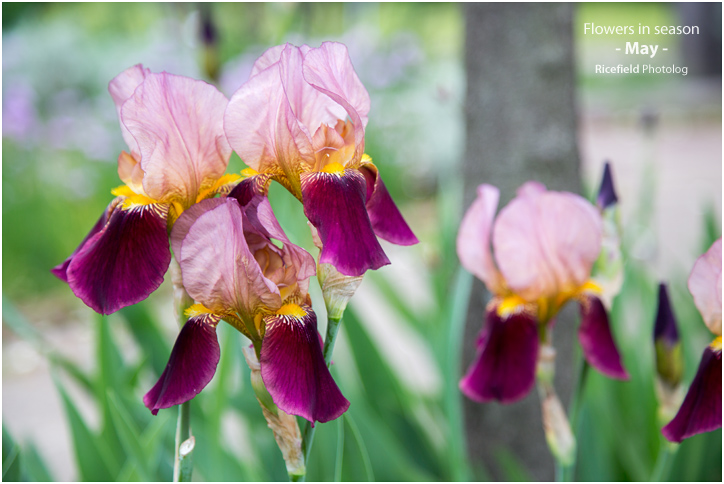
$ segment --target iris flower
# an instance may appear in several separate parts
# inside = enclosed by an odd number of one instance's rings
[[[167,366],[156,385],[144,396],[144,403],[152,412],[188,401],[201,391],[213,377],[220,355],[215,329],[222,319],[247,336],[253,343],[260,364],[263,383],[277,407],[289,414],[302,416],[311,422],[318,421],[325,422],[339,417],[349,406],[333,379],[324,361],[316,320],[307,291],[310,277],[315,274],[315,262],[310,254],[290,242],[279,225],[265,196],[254,197],[242,206],[236,198],[230,196],[200,202],[184,212],[176,223],[171,235],[171,243],[180,267],[185,289],[197,303],[187,310],[188,320],[182,328],[173,349]],[[282,248],[274,244],[271,239],[281,242]]]
[[[708,328],[717,337],[705,349],[695,376],[680,408],[673,420],[662,429],[663,435],[672,442],[680,442],[684,439],[697,434],[721,428],[722,424],[722,239],[718,239],[708,251],[696,260],[688,281],[688,287],[694,299],[695,304]]]
[[[271,179],[278,181],[302,202],[306,216],[318,231],[323,246],[319,262],[333,264],[342,275],[359,276],[369,269],[375,269],[390,263],[376,236],[398,245],[413,245],[417,241],[390,196],[371,158],[364,154],[365,134],[371,99],[355,72],[345,45],[325,41],[319,48],[299,47],[288,44],[270,48],[255,62],[250,79],[231,97],[224,119],[224,127],[230,144],[250,168],[247,178],[238,185],[236,194],[242,201],[254,194],[266,194]]]
[[[541,183],[529,182],[520,187],[516,197],[495,217],[499,196],[498,188],[484,184],[478,187],[477,197],[463,218],[457,240],[457,250],[462,265],[485,283],[494,296],[487,306],[485,324],[477,343],[479,355],[460,383],[461,391],[474,400],[484,402],[494,399],[504,403],[515,401],[526,395],[534,384],[540,341],[544,341],[557,313],[572,298],[580,303],[582,321],[579,330],[579,338],[585,357],[592,366],[608,376],[621,379],[628,377],[612,337],[607,314],[600,298],[600,288],[590,280],[591,268],[601,249],[602,227],[601,216],[596,208],[580,196],[565,192],[548,191]]]
[[[168,234],[179,215],[197,202],[231,190],[238,176],[224,174],[231,152],[223,130],[223,116],[228,100],[213,86],[204,82],[166,73],[153,73],[137,64],[110,81],[109,91],[116,105],[122,133],[131,153],[123,151],[118,158],[118,175],[125,184],[111,191],[115,196],[90,232],[68,259],[52,270],[55,275],[68,283],[73,293],[98,313],[109,314],[143,300],[161,284],[171,260]]]

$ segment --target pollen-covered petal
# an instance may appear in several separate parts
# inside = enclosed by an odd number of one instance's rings
[[[214,375],[220,358],[220,350],[216,334],[216,327],[221,317],[211,314],[201,314],[189,319],[181,329],[173,348],[167,365],[158,381],[150,391],[144,396],[143,401],[146,406],[155,416],[159,409],[166,408],[186,402],[196,396],[210,382]]]
[[[110,81],[108,88],[110,94],[115,104],[119,120],[121,119],[121,108],[124,102],[132,96],[135,90],[151,72],[149,69],[143,67],[141,63],[127,69]],[[132,135],[121,120],[120,125],[124,140],[130,149],[132,153],[139,154],[138,144]]]
[[[482,183],[477,189],[477,196],[465,214],[461,223],[457,238],[457,253],[463,267],[484,282],[490,291],[495,294],[501,294],[504,290],[504,281],[494,262],[491,247],[491,234],[496,211],[499,199],[499,191],[496,187]]]
[[[223,313],[233,308],[243,317],[249,317],[263,307],[277,309],[282,305],[278,287],[264,276],[248,246],[244,234],[244,225],[241,209],[235,198],[227,198],[203,200],[183,213],[177,222],[172,233],[174,252],[181,268],[183,283],[190,296],[214,312]]]
[[[565,192],[541,191],[542,184],[527,184],[520,188],[518,196],[501,210],[495,222],[492,239],[495,257],[498,267],[509,287],[516,293],[530,301],[575,290],[589,279],[592,266],[600,252],[602,241],[602,223],[600,215],[592,205],[580,196]]]
[[[722,239],[720,238],[710,247],[708,251],[697,259],[688,280],[688,287],[707,327],[716,335],[722,336]]]
[[[263,381],[275,404],[286,413],[300,416],[314,423],[315,421],[326,422],[337,418],[347,410],[349,403],[340,391],[324,361],[317,327],[316,316],[310,307],[290,305],[294,310],[287,311],[265,318],[266,329],[260,355],[261,374]]]
[[[230,144],[248,166],[261,173],[270,172],[276,173],[283,172],[293,187],[297,188],[299,181],[299,173],[304,166],[311,167],[315,161],[310,134],[303,129],[293,112],[282,84],[279,65],[275,64],[250,79],[239,88],[231,98],[224,116],[224,127]]]
[[[672,442],[680,442],[684,439],[700,433],[715,430],[722,427],[722,367],[721,350],[717,351],[708,346],[704,351],[695,377],[679,410],[673,420],[662,429],[663,435]]]
[[[478,355],[459,385],[462,392],[471,399],[481,402],[497,400],[503,403],[510,403],[523,397],[529,392],[535,381],[536,364],[538,353],[538,336],[537,323],[533,316],[523,311],[512,314],[505,318],[498,315],[496,306],[487,311],[485,324],[478,341]]]
[[[52,269],[51,272],[57,277],[66,282],[68,282],[67,271],[68,267],[75,256],[83,247],[87,241],[104,228],[108,220],[109,213],[113,211],[121,199],[114,199],[107,207],[96,223],[78,246],[65,261]]]
[[[336,173],[326,173],[322,172],[306,173],[302,175],[302,188],[304,212],[311,223],[317,228],[323,246],[318,263],[331,263],[340,273],[351,276],[360,276],[370,269],[376,269],[390,263],[375,235],[369,219],[365,205],[366,183],[364,176],[358,170],[346,170]]]
[[[139,145],[141,167],[145,173],[143,181],[144,190],[149,197],[161,201],[179,201],[187,207],[196,202],[196,198],[201,189],[210,185],[224,174],[231,152],[223,130],[223,117],[227,102],[227,98],[213,86],[205,82],[165,73],[148,75],[121,108],[121,120]]]
[[[169,206],[160,204],[151,204],[129,208],[116,208],[103,228],[88,239],[73,257],[67,269],[67,280],[74,294],[97,312],[104,314],[110,314],[121,308],[142,301],[160,286],[171,259],[166,224]]]
[[[612,378],[625,380],[630,377],[621,362],[621,358],[612,336],[607,312],[601,300],[593,295],[583,295],[580,300],[581,320],[578,334],[585,358],[591,365],[602,373]]]
[[[407,246],[417,244],[418,240],[407,224],[385,186],[375,166],[371,164],[359,168],[365,176],[367,184],[367,197],[366,208],[373,229],[376,235],[394,244]]]

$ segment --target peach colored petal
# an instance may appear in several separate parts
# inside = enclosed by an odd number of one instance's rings
[[[534,185],[525,186],[521,194],[499,213],[493,231],[493,247],[498,266],[510,288],[527,300],[532,301],[540,297],[549,297],[578,288],[589,278],[591,269],[601,249],[602,227],[600,216],[593,206],[580,196],[564,192],[541,192]]]
[[[491,240],[491,232],[499,199],[499,190],[494,186],[483,184],[477,187],[477,197],[465,214],[461,223],[457,239],[457,253],[463,267],[484,282],[490,291],[496,294],[501,294],[504,290],[504,281],[494,262],[490,246]]]
[[[722,336],[722,239],[720,238],[710,247],[708,251],[697,259],[688,280],[688,287],[707,327],[718,336]]]

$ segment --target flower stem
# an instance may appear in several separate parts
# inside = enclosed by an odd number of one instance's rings
[[[190,482],[192,477],[193,463],[192,453],[195,445],[195,440],[191,433],[190,416],[191,418],[190,401],[187,401],[178,406],[179,410],[175,444],[175,449],[174,472],[173,474],[174,482]],[[183,311],[192,304],[193,300],[188,294],[183,286],[180,267],[175,258],[173,258],[170,265],[170,269],[174,291],[174,301],[175,315],[181,328],[187,322]]]
[[[331,363],[332,354],[338,331],[342,318],[328,318],[327,330],[323,348],[323,356],[325,362],[328,368]],[[302,426],[302,452],[304,456],[305,464],[306,468],[308,461],[311,450],[314,437],[315,429],[309,422],[305,420]],[[306,474],[292,479],[293,481],[304,482],[306,478]]]
[[[574,437],[578,436],[580,413],[580,406],[583,399],[585,385],[590,366],[584,357],[581,365],[576,386],[572,398],[569,411],[569,420]],[[561,482],[572,482],[574,478],[576,463],[575,457],[573,461],[569,466],[564,466],[560,461],[556,461],[556,481]]]
[[[658,454],[656,463],[649,482],[665,482],[669,475],[671,466],[679,446],[664,440],[662,443],[661,448]]]
[[[193,463],[192,454],[195,444],[195,438],[191,435],[190,422],[190,400],[178,406],[179,410],[176,437],[176,453],[174,465],[174,482],[190,482],[192,477]]]

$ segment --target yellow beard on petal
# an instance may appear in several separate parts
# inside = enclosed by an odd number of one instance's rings
[[[292,316],[299,319],[305,317],[307,314],[307,312],[297,304],[284,304],[276,313],[279,315]]]
[[[715,351],[720,352],[722,351],[722,336],[718,336],[718,337],[714,339],[710,345],[709,345],[711,349]]]

